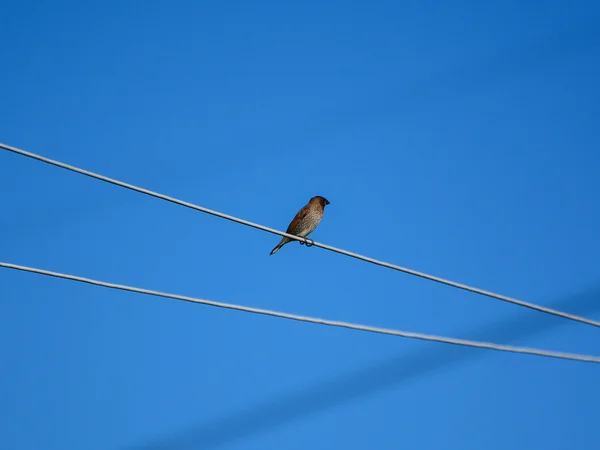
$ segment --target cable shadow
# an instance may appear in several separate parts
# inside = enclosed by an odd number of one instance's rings
[[[384,85],[377,89],[370,90],[363,94],[357,91],[351,104],[331,112],[312,127],[308,121],[299,129],[310,130],[309,136],[295,137],[296,142],[302,142],[316,135],[329,135],[343,133],[349,129],[364,128],[391,116],[398,118],[436,107],[439,103],[452,98],[458,101],[467,93],[499,84],[508,80],[537,73],[544,78],[552,68],[552,64],[563,63],[571,57],[585,55],[593,58],[600,47],[600,31],[597,24],[600,17],[595,15],[549,31],[539,36],[532,36],[521,42],[492,49],[486,53],[478,52],[466,59],[460,59],[438,69],[425,73],[415,73],[414,79],[405,81],[397,86]]]
[[[326,380],[276,399],[253,405],[234,414],[199,425],[192,430],[182,432],[152,443],[126,447],[127,450],[167,450],[211,449],[285,424],[301,418],[377,392],[453,365],[474,361],[492,353],[476,349],[447,345],[431,345],[428,349],[420,350],[378,363],[350,374]],[[545,315],[525,312],[513,318],[460,334],[469,338],[504,343],[519,340],[574,323]],[[586,315],[600,310],[600,286],[555,302],[553,306],[558,309]]]

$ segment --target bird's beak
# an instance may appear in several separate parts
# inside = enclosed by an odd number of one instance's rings
[[[331,203],[326,199],[325,200],[325,204],[328,205]]]

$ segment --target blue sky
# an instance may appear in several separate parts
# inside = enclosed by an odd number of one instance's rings
[[[331,201],[314,240],[451,279],[600,320],[600,279],[598,273],[600,102],[600,7],[593,1],[390,2],[76,2],[2,2],[0,141],[281,230],[312,195],[323,195]],[[2,448],[20,449],[366,449],[598,449],[599,366],[449,346],[287,321],[88,286],[0,269],[0,404]],[[581,353],[600,354],[599,330],[377,267],[319,249],[291,244],[269,257],[277,237],[0,151],[2,261],[214,300],[371,325]]]

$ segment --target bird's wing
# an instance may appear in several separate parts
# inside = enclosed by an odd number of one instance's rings
[[[294,230],[298,228],[298,226],[302,221],[309,213],[309,205],[307,205],[298,211],[298,212],[287,228],[286,233],[293,234],[294,234]]]

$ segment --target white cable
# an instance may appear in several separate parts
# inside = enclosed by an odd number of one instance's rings
[[[0,143],[0,148],[49,164],[97,179],[115,185],[199,211],[268,232],[300,241],[310,243],[315,246],[347,256],[436,282],[521,306],[560,317],[591,325],[600,328],[600,322],[590,319],[506,296],[466,285],[378,260],[331,246],[312,241],[311,239],[303,238],[229,215],[203,207],[143,188],[139,187],[45,157],[20,149]]]
[[[600,357],[594,356],[550,351],[531,348],[511,346],[491,343],[438,336],[370,326],[316,318],[269,310],[226,303],[167,293],[129,286],[110,283],[92,279],[35,268],[8,263],[0,262],[0,267],[60,278],[99,286],[108,288],[185,301],[223,308],[305,322],[351,329],[376,333],[464,346],[482,348],[501,351],[541,356],[585,362],[600,363]]]

